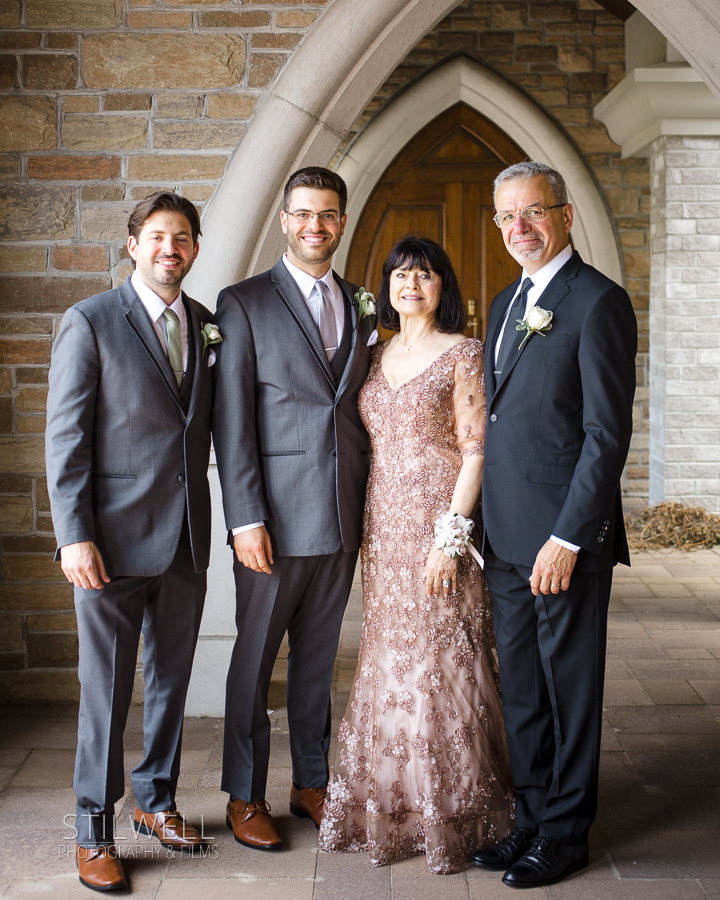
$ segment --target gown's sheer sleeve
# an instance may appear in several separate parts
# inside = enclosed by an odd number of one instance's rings
[[[462,354],[458,359],[455,366],[454,411],[454,423],[457,440],[457,447],[462,455],[483,455],[486,412],[483,370],[483,345],[478,341],[471,341],[467,352]]]

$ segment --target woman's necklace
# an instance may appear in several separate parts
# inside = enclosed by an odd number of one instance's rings
[[[437,331],[437,328],[433,328],[431,331],[424,335],[420,338],[412,342],[408,343],[404,342],[400,339],[399,335],[397,335],[397,340],[402,346],[406,347],[408,352],[418,343]]]

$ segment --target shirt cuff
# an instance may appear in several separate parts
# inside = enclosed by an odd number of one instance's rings
[[[575,545],[560,538],[554,535],[551,535],[551,540],[564,547],[574,552],[574,553],[578,553],[581,548],[577,545]]]
[[[262,520],[244,526],[232,528],[231,531],[233,536],[241,533],[264,525],[264,521]]]

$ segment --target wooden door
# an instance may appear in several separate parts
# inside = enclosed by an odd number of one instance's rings
[[[436,118],[411,139],[389,166],[368,200],[353,236],[345,276],[376,294],[380,286],[382,264],[395,241],[407,232],[420,233],[435,240],[444,247],[454,266],[468,310],[469,324],[466,334],[485,339],[487,310],[494,296],[519,276],[521,268],[505,250],[500,231],[493,222],[492,186],[494,178],[504,167],[523,160],[526,156],[505,134],[477,112],[460,103]]]

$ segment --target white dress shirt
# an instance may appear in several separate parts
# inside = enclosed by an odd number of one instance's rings
[[[533,285],[527,295],[526,307],[523,318],[525,318],[529,309],[537,304],[550,282],[559,271],[571,258],[573,254],[572,246],[568,245],[543,267],[530,276],[523,268],[519,285],[509,302],[504,321],[494,348],[496,365],[504,332],[508,324],[508,319],[513,301],[519,292],[526,277],[531,278]],[[580,547],[552,534],[551,539],[558,544],[576,553],[579,551]]]
[[[282,260],[288,271],[295,281],[300,291],[314,321],[319,328],[319,305],[321,301],[316,284],[318,280],[322,281],[329,290],[333,310],[335,315],[336,331],[336,347],[340,346],[344,329],[344,304],[342,293],[333,276],[332,267],[320,280],[308,274],[290,262],[286,254],[284,254]],[[244,526],[232,528],[232,534],[235,535],[262,526],[265,522],[259,521]]]
[[[166,309],[171,309],[179,318],[182,352],[183,372],[187,371],[188,347],[188,328],[187,317],[180,290],[172,304],[168,306],[165,301],[143,282],[136,271],[131,275],[131,282],[143,305],[151,321],[163,348],[167,355],[167,338],[165,328],[166,324],[163,315]]]

